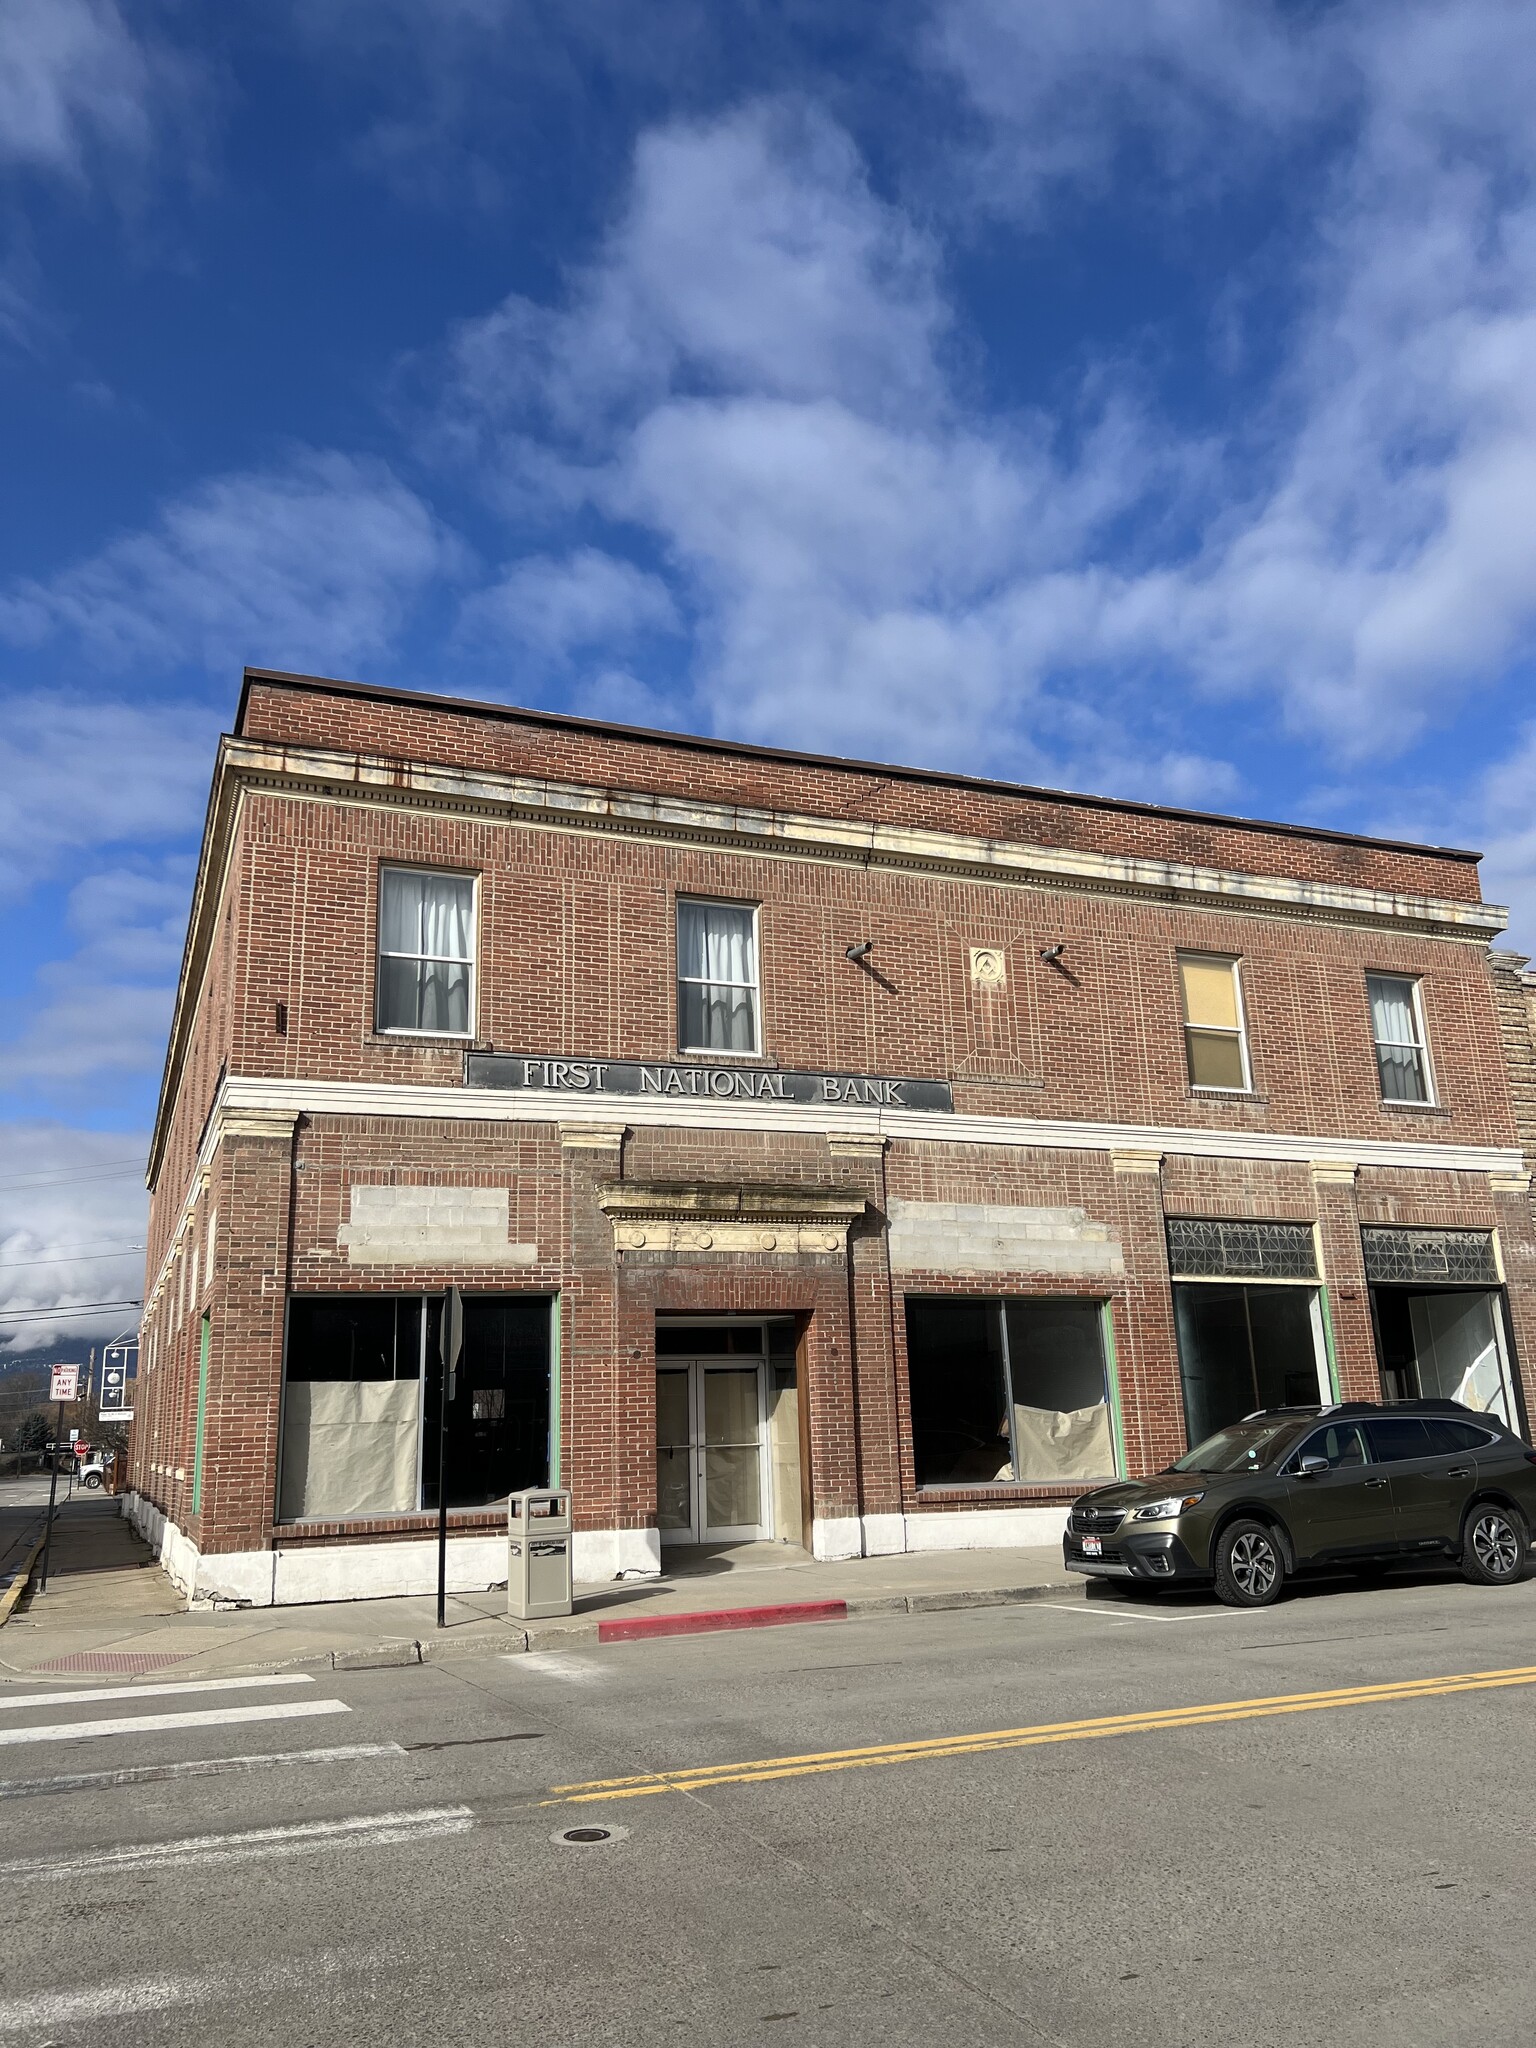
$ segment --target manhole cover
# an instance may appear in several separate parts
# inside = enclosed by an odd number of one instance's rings
[[[626,1838],[629,1830],[618,1826],[610,1827],[588,1825],[571,1828],[557,1832],[551,1838],[555,1845],[579,1847],[605,1845]]]

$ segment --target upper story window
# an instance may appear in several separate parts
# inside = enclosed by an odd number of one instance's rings
[[[1178,958],[1184,1019],[1187,1064],[1190,1083],[1195,1088],[1245,1092],[1251,1087],[1243,1014],[1239,964],[1235,958],[1200,954],[1180,954]]]
[[[475,938],[475,885],[472,877],[429,870],[383,867],[380,871],[377,1026],[380,1031],[469,1036],[472,1027]]]
[[[753,906],[678,898],[677,909],[678,1034],[680,1050],[756,1054],[760,1049],[757,925],[757,910]]]
[[[1413,978],[1367,975],[1367,987],[1382,1099],[1386,1101],[1427,1102],[1431,1100],[1429,1074],[1419,984]]]

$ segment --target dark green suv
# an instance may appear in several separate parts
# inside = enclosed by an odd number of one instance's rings
[[[1277,1599],[1289,1575],[1312,1569],[1346,1569],[1371,1577],[1410,1557],[1456,1558],[1469,1581],[1491,1585],[1513,1584],[1523,1574],[1536,1515],[1536,1452],[1499,1420],[1447,1400],[1417,1400],[1384,1407],[1365,1402],[1262,1410],[1218,1432],[1155,1477],[1100,1487],[1074,1504],[1064,1539],[1064,1562],[1071,1572],[1149,1584],[1209,1581],[1227,1604],[1257,1607]]]

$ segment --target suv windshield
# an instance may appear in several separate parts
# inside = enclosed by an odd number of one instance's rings
[[[1166,1469],[1175,1472],[1225,1472],[1262,1467],[1271,1462],[1271,1454],[1279,1439],[1290,1439],[1298,1426],[1293,1418],[1282,1421],[1256,1421],[1231,1425],[1203,1441]]]

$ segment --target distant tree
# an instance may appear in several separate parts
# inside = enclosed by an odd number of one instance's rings
[[[52,1433],[52,1422],[45,1409],[35,1409],[23,1417],[17,1425],[14,1434],[14,1447],[23,1451],[40,1451],[47,1445]]]

